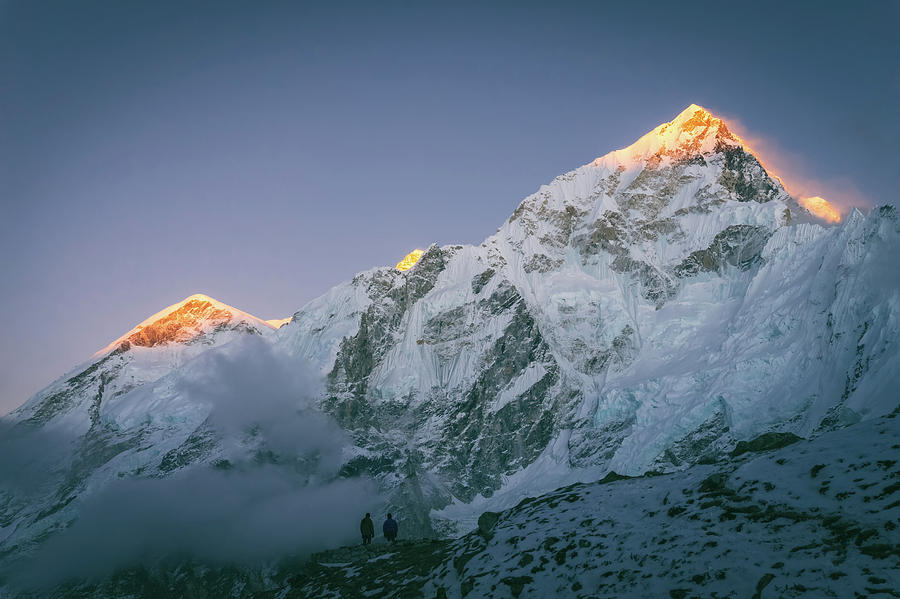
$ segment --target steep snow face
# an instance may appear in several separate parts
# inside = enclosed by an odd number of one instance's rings
[[[95,354],[91,361],[77,367],[8,415],[4,420],[33,427],[46,425],[53,421],[52,426],[62,426],[71,431],[87,431],[99,418],[99,407],[108,398],[116,397],[170,374],[192,358],[213,347],[219,346],[244,335],[269,335],[275,327],[255,317],[202,294],[195,294],[151,316]]]
[[[398,506],[453,504],[431,516],[461,522],[470,511],[510,506],[524,496],[613,470],[626,474],[676,469],[727,450],[737,441],[772,429],[806,436],[891,410],[891,393],[872,394],[898,386],[898,288],[887,257],[900,248],[897,217],[891,208],[850,216],[841,226],[829,227],[797,203],[723,121],[694,105],[632,144],[559,177],[522,202],[508,221],[480,246],[430,247],[411,270],[373,269],[302,308],[276,339],[291,354],[316,363],[329,382],[323,406],[353,433],[359,448],[346,471],[373,473],[395,491]]]
[[[0,421],[0,438],[6,464],[0,465],[0,557],[8,553],[16,556],[36,540],[64,527],[77,516],[81,498],[104,486],[108,480],[140,474],[161,476],[209,454],[214,444],[202,428],[211,407],[203,402],[186,400],[177,389],[198,376],[195,359],[212,350],[249,336],[261,339],[275,332],[273,327],[250,315],[203,295],[194,295],[151,316],[83,364],[50,385]]]

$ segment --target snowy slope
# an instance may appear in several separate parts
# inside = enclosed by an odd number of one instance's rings
[[[697,466],[678,474],[577,484],[525,501],[503,513],[482,516],[481,529],[444,546],[404,548],[370,557],[339,549],[315,557],[319,564],[282,596],[287,597],[330,597],[382,595],[438,597],[734,597],[852,597],[855,593],[892,595],[900,582],[900,510],[897,456],[900,431],[893,416],[876,419],[771,452],[747,452],[716,464]]]

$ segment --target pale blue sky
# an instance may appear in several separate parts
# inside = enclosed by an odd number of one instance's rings
[[[477,243],[495,231],[524,197],[554,177],[633,140],[694,102],[734,119],[789,158],[797,175],[820,185],[823,196],[832,188],[878,203],[897,203],[900,81],[897,2],[835,3],[815,2],[671,3],[454,3],[392,2],[355,3],[53,2],[0,0],[0,327],[0,413],[5,412],[147,316],[198,291],[264,318],[285,317],[330,287],[371,266],[393,264],[412,248],[435,243]]]

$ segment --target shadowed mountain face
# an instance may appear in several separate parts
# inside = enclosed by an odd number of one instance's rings
[[[208,470],[249,472],[274,466],[304,488],[357,479],[373,480],[406,535],[458,534],[474,528],[480,512],[508,509],[524,498],[615,472],[636,477],[649,471],[672,472],[725,457],[740,443],[770,433],[809,437],[889,413],[895,408],[900,362],[900,284],[891,258],[900,248],[900,223],[892,208],[850,214],[837,226],[824,226],[794,200],[723,121],[694,105],[632,144],[558,177],[524,200],[497,232],[478,246],[430,246],[409,269],[379,268],[364,272],[303,307],[280,329],[205,296],[194,296],[150,318],[3,420],[4,438],[21,455],[52,432],[58,452],[39,452],[48,476],[23,489],[11,484],[0,490],[0,551],[9,558],[29,554],[73,524],[110,480],[162,480]],[[25,459],[21,469],[2,473],[11,482],[34,467]],[[285,441],[302,436],[318,439],[305,445]],[[315,374],[297,383],[291,376],[308,370]]]

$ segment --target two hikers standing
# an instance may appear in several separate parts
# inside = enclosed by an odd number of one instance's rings
[[[362,537],[363,545],[369,545],[374,537],[374,525],[369,512],[367,513],[360,523],[360,530]],[[383,532],[386,539],[392,542],[396,539],[398,531],[398,523],[392,518],[392,514],[389,513],[386,520],[383,525]]]

